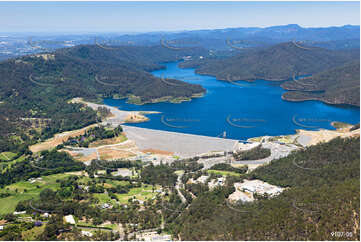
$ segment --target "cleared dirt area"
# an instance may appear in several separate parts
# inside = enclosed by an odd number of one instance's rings
[[[88,126],[78,130],[70,131],[65,132],[57,134],[52,138],[49,139],[43,142],[33,145],[29,147],[30,149],[33,153],[54,148],[58,145],[62,144],[63,142],[68,140],[71,137],[82,135],[86,132],[85,131],[89,129],[98,125],[99,124],[94,124],[89,126]]]
[[[80,176],[88,176],[88,173],[83,171],[79,171],[75,172],[68,172],[64,174],[66,174]]]
[[[174,152],[165,151],[161,150],[153,149],[145,149],[141,151],[144,153],[150,153],[155,154],[166,155],[170,155],[170,156],[174,155]]]
[[[127,140],[127,141],[117,144],[109,145],[104,146],[105,147],[111,147],[115,149],[133,149],[137,148],[135,142],[131,140]],[[96,147],[99,148],[103,148],[103,146],[102,147]]]
[[[149,120],[149,118],[147,118],[147,117],[136,112],[132,112],[125,118],[125,122],[128,123],[135,123],[144,122]]]
[[[74,152],[67,150],[64,151],[68,153],[69,153],[73,158],[82,162],[91,161],[89,160],[97,159],[97,154],[98,153],[94,152],[88,155],[84,155],[80,153]]]
[[[80,161],[85,162],[92,161],[90,160],[97,159],[111,160],[116,159],[127,158],[135,156],[139,154],[139,150],[134,141],[127,140],[121,143],[117,144],[104,145],[97,147],[91,147],[87,148],[83,147],[78,147],[74,148],[70,147],[65,147],[67,148],[62,150],[68,153],[74,158]]]
[[[301,136],[302,135],[306,136],[310,138],[310,140],[307,145],[308,146],[314,145],[319,143],[322,142],[326,142],[337,137],[343,137],[341,138],[350,137],[359,137],[360,135],[360,129],[349,131],[349,128],[346,129],[342,128],[344,129],[332,130],[325,130],[323,129],[318,131],[298,130],[297,130],[299,135]]]
[[[126,158],[131,157],[136,155],[135,152],[123,150],[115,150],[114,148],[108,147],[110,148],[104,148],[98,149],[100,159],[104,160],[108,160]]]

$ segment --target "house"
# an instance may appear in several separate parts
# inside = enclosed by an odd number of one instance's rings
[[[101,209],[105,209],[110,208],[111,205],[107,203],[105,203],[100,206]]]
[[[92,233],[88,231],[83,231],[82,229],[81,234],[85,236],[91,237],[94,235]]]
[[[205,183],[206,181],[209,177],[210,176],[204,175],[200,176],[196,181],[198,183]]]
[[[16,212],[13,212],[13,215],[25,214],[26,212],[27,211],[22,211],[18,212],[14,211]]]
[[[75,221],[73,215],[68,215],[64,217],[66,223],[73,224],[75,224]]]
[[[144,201],[139,199],[135,199],[133,200],[139,202],[139,204],[143,205],[144,203]]]
[[[38,180],[38,182],[42,181],[42,180],[41,176],[40,178],[31,178],[27,180],[31,183],[37,182]]]

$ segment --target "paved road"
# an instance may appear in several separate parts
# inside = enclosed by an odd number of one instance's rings
[[[221,163],[226,163],[227,158],[224,156],[221,157],[219,157],[204,159],[203,158],[199,160],[198,159],[198,163],[202,163],[204,166],[205,167],[201,169],[204,170],[211,168],[213,165]]]
[[[277,159],[288,156],[293,150],[299,149],[300,148],[295,145],[291,144],[284,145],[286,144],[281,144],[273,142],[266,142],[261,144],[263,148],[268,148],[272,151],[270,156],[263,159],[258,160],[240,161],[234,161],[231,163],[236,164],[266,164],[270,162],[272,160]]]
[[[305,135],[301,135],[297,138],[297,142],[303,146],[305,147],[306,146],[309,144],[312,138],[309,136]]]
[[[257,165],[266,164],[270,162],[270,161],[274,159],[278,159],[282,157],[288,156],[291,151],[300,148],[294,145],[289,145],[281,144],[273,142],[267,142],[262,144],[263,148],[268,148],[272,151],[270,156],[263,159],[255,160],[249,160],[235,161],[232,156],[227,158],[231,158],[231,163],[234,164],[248,165],[252,164]],[[221,163],[227,163],[229,159],[226,158],[228,157],[223,156],[221,157],[211,158],[205,159],[201,159],[197,162],[204,164],[204,166],[203,170],[210,169],[213,165]]]
[[[182,203],[186,203],[187,201],[185,197],[183,195],[180,190],[180,186],[182,183],[181,179],[183,175],[183,174],[179,175],[178,174],[177,183],[175,187],[179,196],[181,199]]]

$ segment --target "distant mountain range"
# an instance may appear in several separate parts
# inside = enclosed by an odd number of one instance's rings
[[[123,42],[129,41],[141,45],[152,45],[158,43],[162,39],[173,40],[197,43],[198,46],[202,46],[209,49],[230,49],[225,40],[238,41],[246,40],[253,43],[256,46],[263,46],[290,41],[307,41],[318,42],[327,46],[327,42],[331,42],[338,41],[338,45],[333,47],[342,48],[359,47],[360,30],[360,26],[348,25],[336,27],[304,28],[296,24],[288,24],[290,25],[275,26],[263,28],[255,27],[228,28],[222,29],[184,31],[176,33],[169,32],[157,33],[148,33],[133,35],[127,35],[113,36],[113,38]]]
[[[43,48],[54,50],[60,48],[68,47],[76,45],[93,45],[97,42],[104,43],[110,45],[154,46],[159,45],[161,41],[169,42],[180,47],[188,46],[201,47],[215,51],[232,51],[238,53],[226,43],[230,41],[239,47],[267,47],[279,43],[293,41],[301,41],[311,45],[332,49],[351,49],[360,47],[360,26],[348,25],[336,27],[304,28],[296,24],[288,24],[290,25],[274,26],[264,28],[252,27],[233,28],[202,30],[171,32],[154,32],[129,34],[119,33],[66,34],[23,33],[11,34],[0,37],[0,59],[3,59],[33,53],[38,53]]]

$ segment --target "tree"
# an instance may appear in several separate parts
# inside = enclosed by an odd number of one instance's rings
[[[40,192],[40,199],[44,201],[53,200],[55,198],[56,194],[54,191],[48,188],[44,189]]]

